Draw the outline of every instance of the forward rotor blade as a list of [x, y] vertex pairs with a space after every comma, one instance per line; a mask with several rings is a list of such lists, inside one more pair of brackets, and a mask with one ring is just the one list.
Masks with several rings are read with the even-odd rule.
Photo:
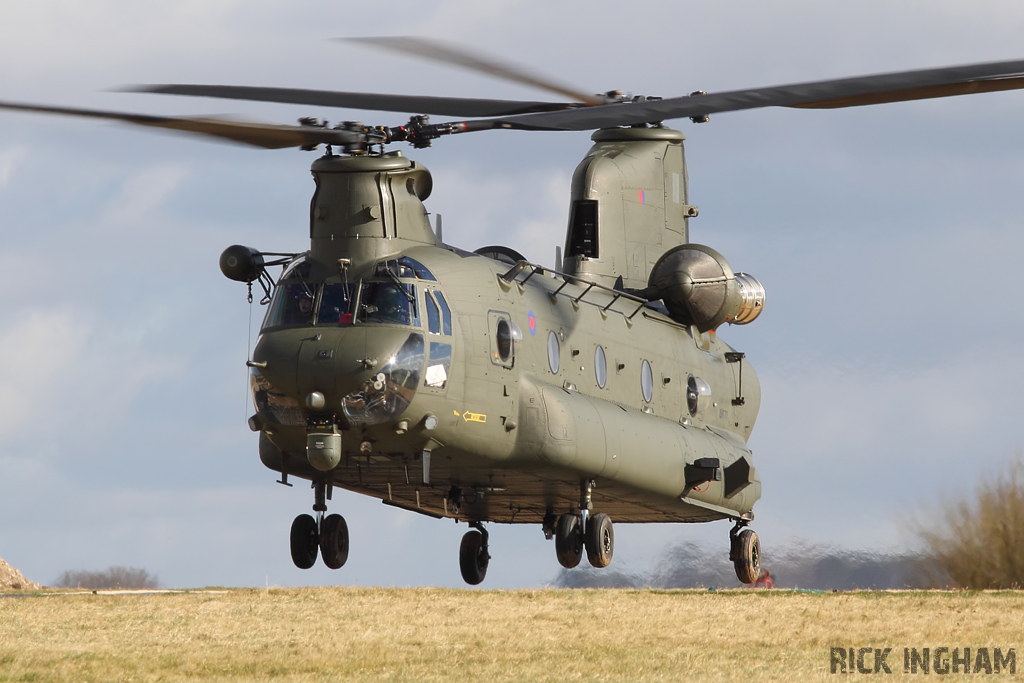
[[606, 127], [648, 123], [683, 117], [700, 117], [708, 114], [776, 106], [799, 108], [838, 108], [1008, 90], [1024, 88], [1024, 60], [1011, 61], [900, 72], [718, 93], [581, 108], [570, 111], [545, 113], [500, 118], [495, 122], [514, 128], [541, 130], [587, 130]]
[[268, 149], [276, 149], [292, 147], [310, 147], [320, 144], [357, 144], [365, 140], [365, 136], [353, 131], [325, 129], [303, 126], [287, 126], [208, 118], [168, 117], [28, 104], [0, 102], [0, 109], [65, 115], [121, 121], [144, 126], [175, 130], [219, 138]]
[[333, 107], [460, 117], [491, 117], [563, 110], [577, 104], [524, 101], [361, 93], [284, 88], [219, 85], [164, 84], [131, 86], [125, 91], [298, 104]]
[[338, 38], [337, 41], [361, 44], [432, 60], [453, 65], [501, 79], [546, 90], [572, 99], [585, 105], [592, 106], [604, 104], [600, 98], [583, 93], [552, 81], [542, 76], [528, 72], [525, 68], [502, 63], [494, 58], [474, 53], [464, 48], [422, 38], [406, 36], [372, 37]]

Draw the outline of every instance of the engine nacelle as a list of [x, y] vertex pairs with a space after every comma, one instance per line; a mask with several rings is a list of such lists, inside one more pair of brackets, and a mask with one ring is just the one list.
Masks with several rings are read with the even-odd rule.
[[241, 282], [250, 283], [256, 281], [261, 276], [265, 269], [265, 263], [262, 254], [256, 250], [242, 245], [233, 245], [224, 250], [220, 258], [220, 268], [223, 274], [230, 279]]
[[666, 252], [657, 262], [651, 272], [649, 286], [643, 293], [650, 299], [661, 298], [674, 319], [685, 324], [695, 325], [701, 332], [715, 329], [724, 323], [745, 324], [754, 321], [764, 307], [765, 289], [753, 276], [743, 273], [734, 273], [725, 258], [715, 250], [706, 246], [691, 243], [677, 246]]

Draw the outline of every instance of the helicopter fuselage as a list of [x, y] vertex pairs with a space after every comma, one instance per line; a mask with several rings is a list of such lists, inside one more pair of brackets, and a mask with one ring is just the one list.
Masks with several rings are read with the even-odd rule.
[[761, 399], [757, 377], [745, 359], [714, 334], [674, 320], [664, 306], [598, 282], [595, 276], [560, 273], [506, 257], [502, 260], [445, 246], [431, 232], [420, 200], [430, 175], [398, 154], [379, 159], [326, 157], [313, 164], [318, 186], [311, 213], [312, 249], [291, 263], [279, 281], [250, 364], [263, 463], [277, 471], [374, 496], [387, 503], [431, 515], [477, 522], [538, 523], [581, 508], [581, 481], [592, 487], [597, 506], [620, 522], [703, 521], [726, 518], [749, 519], [761, 489], [747, 444]]

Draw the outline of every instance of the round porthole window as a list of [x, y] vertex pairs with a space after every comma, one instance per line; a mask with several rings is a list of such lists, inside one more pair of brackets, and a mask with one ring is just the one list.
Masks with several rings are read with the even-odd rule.
[[644, 400], [649, 403], [652, 399], [653, 395], [653, 373], [650, 363], [646, 360], [642, 361], [641, 378], [641, 386]]
[[497, 351], [501, 362], [507, 362], [511, 356], [512, 352], [513, 337], [511, 328], [508, 320], [502, 318], [497, 322], [496, 339]]
[[559, 370], [560, 360], [559, 347], [559, 343], [557, 335], [553, 331], [549, 332], [547, 348], [548, 354], [549, 367], [552, 373], [557, 374]]
[[597, 384], [600, 388], [604, 388], [607, 380], [607, 373], [606, 358], [604, 350], [602, 346], [598, 345], [595, 351], [595, 371]]
[[711, 389], [707, 382], [700, 378], [689, 375], [687, 383], [687, 404], [690, 414], [695, 417], [704, 410], [711, 400]]

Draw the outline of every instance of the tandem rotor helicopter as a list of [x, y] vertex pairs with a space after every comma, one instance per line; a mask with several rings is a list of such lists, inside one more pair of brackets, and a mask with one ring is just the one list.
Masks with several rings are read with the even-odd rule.
[[[487, 522], [540, 525], [563, 567], [608, 566], [614, 553], [614, 522], [702, 522], [731, 519], [729, 555], [741, 583], [754, 583], [760, 572], [760, 544], [750, 525], [762, 485], [747, 444], [758, 413], [761, 387], [746, 357], [715, 334], [723, 324], [749, 324], [764, 310], [765, 290], [754, 276], [735, 271], [717, 250], [689, 242], [688, 223], [699, 211], [690, 201], [682, 135], [661, 122], [684, 117], [701, 124], [717, 113], [775, 106], [828, 109], [1024, 88], [1024, 60], [932, 69], [661, 99], [610, 92], [594, 97], [458, 48], [414, 38], [362, 38], [358, 42], [455, 65], [551, 91], [570, 101], [548, 102], [414, 96], [214, 85], [162, 85], [135, 87], [134, 91], [412, 113], [407, 124], [393, 127], [299, 119], [299, 125], [272, 125], [213, 118], [169, 117], [2, 102], [3, 109], [110, 119], [216, 137], [264, 148], [326, 149], [310, 168], [316, 185], [310, 207], [309, 248], [301, 253], [271, 253], [240, 245], [228, 246], [219, 260], [224, 275], [264, 294], [267, 312], [248, 366], [255, 411], [248, 424], [259, 436], [259, 459], [289, 486], [292, 478], [312, 482], [315, 515], [298, 515], [290, 530], [291, 557], [299, 568], [344, 566], [350, 549], [347, 523], [340, 514], [326, 514], [334, 487], [365, 494], [397, 508], [469, 524], [458, 554], [462, 576], [470, 585], [483, 582], [489, 563]], [[502, 129], [549, 131], [593, 130], [593, 145], [573, 173], [566, 237], [558, 269], [544, 267], [501, 245], [466, 251], [444, 243], [440, 222], [431, 227], [424, 203], [433, 191], [430, 171], [388, 145], [404, 141], [421, 150], [446, 135]], [[464, 119], [431, 124], [429, 115]]]

